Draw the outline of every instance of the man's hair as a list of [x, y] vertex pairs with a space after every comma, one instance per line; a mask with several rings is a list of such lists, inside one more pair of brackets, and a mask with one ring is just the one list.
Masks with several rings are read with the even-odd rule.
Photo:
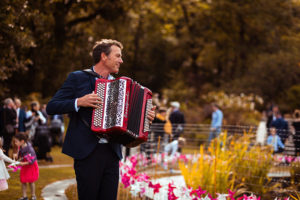
[[220, 108], [218, 104], [215, 102], [213, 102], [212, 101], [211, 106], [215, 107], [219, 109]]
[[107, 39], [103, 39], [101, 40], [96, 42], [93, 48], [92, 57], [93, 55], [94, 64], [98, 63], [101, 59], [101, 54], [104, 53], [107, 55], [109, 55], [111, 51], [111, 46], [114, 45], [120, 48], [121, 49], [123, 49], [123, 45], [119, 42], [117, 40]]
[[6, 98], [4, 101], [4, 105], [6, 105], [6, 106], [13, 102], [14, 101], [10, 98]]
[[14, 101], [15, 103], [19, 102], [21, 106], [21, 100], [19, 98], [15, 98]]

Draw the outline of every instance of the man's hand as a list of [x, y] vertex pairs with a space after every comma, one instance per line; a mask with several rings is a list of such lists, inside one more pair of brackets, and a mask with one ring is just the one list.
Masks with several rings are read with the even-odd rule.
[[151, 110], [149, 112], [148, 110], [147, 117], [150, 121], [150, 124], [152, 124], [153, 119], [154, 121], [155, 116], [155, 112], [156, 106], [153, 106]]
[[96, 94], [93, 92], [91, 93], [86, 95], [82, 97], [78, 98], [77, 102], [77, 106], [80, 107], [88, 107], [99, 108], [101, 103], [103, 103], [101, 98]]

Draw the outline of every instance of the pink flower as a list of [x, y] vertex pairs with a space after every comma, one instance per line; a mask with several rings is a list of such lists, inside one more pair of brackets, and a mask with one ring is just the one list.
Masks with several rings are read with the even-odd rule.
[[142, 187], [141, 190], [140, 195], [143, 196], [144, 195], [146, 191], [145, 187]]
[[154, 189], [154, 194], [159, 192], [159, 190], [162, 186], [158, 183], [156, 184], [152, 184], [151, 180], [149, 183], [149, 187]]
[[248, 196], [244, 194], [243, 196], [238, 198], [237, 200], [248, 200]]
[[121, 160], [119, 163], [119, 167], [122, 168], [123, 164], [123, 162]]
[[124, 174], [122, 177], [121, 181], [124, 185], [126, 189], [130, 184], [130, 178], [131, 177], [127, 176], [127, 174]]
[[201, 189], [200, 185], [199, 188], [195, 190], [193, 190], [190, 192], [190, 196], [191, 195], [196, 193], [197, 195], [197, 197], [201, 197], [201, 195], [206, 193], [206, 191]]
[[179, 198], [177, 197], [176, 197], [173, 190], [177, 187], [173, 186], [173, 183], [169, 183], [168, 186], [168, 200], [175, 200]]
[[293, 161], [293, 157], [291, 156], [287, 156], [286, 159], [288, 163], [291, 163]]
[[128, 170], [128, 174], [132, 176], [134, 176], [136, 174], [136, 170], [133, 168], [132, 168]]
[[141, 182], [145, 182], [148, 183], [150, 178], [146, 173], [143, 173], [141, 174], [136, 177], [137, 181]]
[[134, 156], [130, 157], [130, 161], [132, 164], [133, 169], [137, 164], [137, 156]]
[[234, 194], [236, 193], [228, 189], [228, 194], [230, 199], [233, 200], [234, 200]]
[[188, 159], [186, 155], [180, 155], [179, 158], [179, 160], [181, 160], [185, 162], [186, 164], [188, 161]]

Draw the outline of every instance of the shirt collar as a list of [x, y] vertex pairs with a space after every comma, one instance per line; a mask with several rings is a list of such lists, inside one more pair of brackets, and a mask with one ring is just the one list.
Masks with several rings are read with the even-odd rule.
[[[107, 80], [113, 80], [115, 78], [113, 76], [109, 74], [107, 78]], [[95, 72], [94, 67], [93, 65], [92, 70], [93, 71]], [[101, 75], [100, 76], [103, 78]], [[96, 79], [97, 79], [97, 78], [96, 77]]]

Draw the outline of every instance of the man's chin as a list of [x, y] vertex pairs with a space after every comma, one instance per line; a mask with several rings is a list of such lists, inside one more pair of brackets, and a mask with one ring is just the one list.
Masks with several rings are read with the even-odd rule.
[[119, 69], [115, 70], [114, 74], [118, 74], [119, 73]]

